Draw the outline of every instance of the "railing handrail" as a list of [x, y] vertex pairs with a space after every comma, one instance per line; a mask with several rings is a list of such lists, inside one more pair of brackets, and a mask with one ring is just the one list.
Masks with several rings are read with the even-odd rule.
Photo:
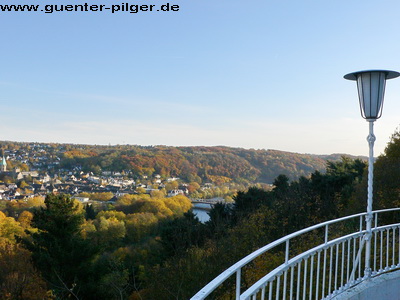
[[[335, 219], [323, 222], [300, 230], [285, 236], [266, 245], [251, 253], [234, 264], [216, 277], [205, 286], [197, 293], [190, 300], [196, 300], [203, 299], [213, 292], [220, 285], [234, 274], [238, 272], [243, 267], [252, 261], [259, 256], [263, 254], [269, 250], [276, 247], [281, 244], [301, 235], [314, 230], [347, 220], [365, 216], [368, 214], [365, 212], [356, 214]], [[378, 214], [392, 211], [396, 211], [400, 210], [400, 208], [391, 208], [389, 209], [385, 209], [374, 211], [373, 210], [372, 214]]]

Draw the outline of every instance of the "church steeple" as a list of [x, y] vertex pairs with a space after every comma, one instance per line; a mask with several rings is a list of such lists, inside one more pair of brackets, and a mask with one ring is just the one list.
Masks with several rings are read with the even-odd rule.
[[4, 149], [3, 146], [1, 150], [2, 158], [2, 159], [0, 163], [0, 172], [7, 172], [7, 164], [6, 160], [4, 156]]
[[2, 160], [0, 164], [0, 171], [3, 172], [7, 172], [7, 163], [5, 158], [3, 154], [2, 159]]

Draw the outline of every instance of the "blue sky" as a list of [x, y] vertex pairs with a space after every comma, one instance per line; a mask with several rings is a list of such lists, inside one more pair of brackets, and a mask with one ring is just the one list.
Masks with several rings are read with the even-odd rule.
[[[0, 125], [0, 140], [100, 144], [179, 145], [220, 145], [260, 149], [276, 149], [293, 152], [322, 154], [339, 153], [368, 155], [367, 139], [368, 125], [360, 116], [355, 82], [343, 80], [343, 74], [364, 69], [388, 69], [400, 71], [400, 41], [397, 33], [400, 27], [400, 3], [396, 1], [304, 1], [170, 0], [171, 4], [180, 5], [179, 12], [140, 12], [136, 14], [101, 12], [63, 12], [50, 14], [27, 12], [0, 12], [0, 99], [2, 114]], [[383, 116], [376, 123], [376, 154], [381, 153], [400, 122], [400, 79], [388, 81]], [[81, 4], [85, 0], [0, 0], [0, 4]], [[125, 1], [91, 0], [90, 4], [119, 4]], [[155, 0], [132, 3], [161, 5], [169, 1]]]

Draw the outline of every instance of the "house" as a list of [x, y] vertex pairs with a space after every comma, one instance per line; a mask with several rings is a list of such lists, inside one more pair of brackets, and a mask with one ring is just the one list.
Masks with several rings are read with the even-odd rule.
[[20, 173], [24, 176], [23, 177], [31, 176], [32, 177], [38, 177], [39, 175], [40, 174], [36, 171], [24, 171]]
[[85, 203], [89, 201], [89, 198], [87, 197], [80, 197], [74, 196], [73, 199], [75, 199], [81, 202], [81, 203]]
[[15, 183], [12, 183], [8, 184], [8, 189], [11, 189], [9, 190], [13, 189], [17, 189], [18, 188], [16, 184]]
[[0, 187], [0, 193], [3, 193], [8, 190], [6, 186], [7, 185], [1, 184]]
[[184, 195], [184, 191], [183, 191], [179, 189], [176, 189], [169, 191], [167, 195], [167, 197], [173, 197], [179, 195]]
[[50, 182], [51, 181], [51, 177], [46, 173], [40, 181], [42, 181], [44, 183]]
[[167, 178], [167, 182], [170, 182], [175, 181], [180, 179], [181, 178], [169, 177], [171, 178]]

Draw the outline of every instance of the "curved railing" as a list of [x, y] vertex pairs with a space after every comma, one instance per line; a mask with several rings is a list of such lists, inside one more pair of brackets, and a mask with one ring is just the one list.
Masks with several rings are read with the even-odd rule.
[[[400, 268], [400, 208], [373, 211], [374, 224], [372, 230], [372, 236], [368, 235], [364, 223], [366, 212], [333, 220], [309, 227], [288, 235], [261, 248], [240, 260], [218, 276], [190, 299], [195, 300], [210, 298], [221, 298], [217, 294], [220, 289], [227, 285], [229, 280], [235, 278], [233, 298], [237, 299], [329, 299], [360, 282], [370, 276], [374, 277], [385, 272]], [[282, 262], [265, 270], [257, 267], [266, 258], [267, 253], [282, 253]], [[372, 270], [364, 270], [366, 258], [365, 241], [371, 239], [371, 250], [368, 264]], [[260, 277], [255, 280], [253, 274], [249, 275], [249, 265]], [[306, 247], [302, 243], [311, 239], [312, 243]], [[306, 237], [313, 233], [313, 239]], [[247, 276], [244, 281], [243, 270]], [[297, 251], [301, 247], [301, 252]]]

